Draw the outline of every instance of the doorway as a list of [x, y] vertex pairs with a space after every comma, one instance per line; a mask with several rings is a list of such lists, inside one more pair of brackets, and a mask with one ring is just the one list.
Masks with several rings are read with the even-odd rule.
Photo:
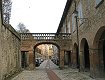
[[90, 63], [89, 54], [89, 47], [87, 41], [85, 41], [84, 48], [84, 59], [85, 63], [84, 61], [85, 65], [85, 69], [88, 69], [89, 71], [90, 67]]
[[65, 60], [64, 62], [65, 66], [69, 66], [67, 67], [71, 66], [71, 51], [65, 51], [65, 56], [64, 54]]

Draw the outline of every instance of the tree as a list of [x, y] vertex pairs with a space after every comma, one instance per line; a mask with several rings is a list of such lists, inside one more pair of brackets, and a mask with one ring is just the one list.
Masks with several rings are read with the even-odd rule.
[[11, 0], [2, 0], [2, 13], [3, 19], [3, 23], [8, 24], [9, 24], [11, 14], [11, 10], [12, 4]]
[[26, 26], [22, 23], [20, 23], [17, 25], [18, 29], [17, 32], [22, 33], [29, 33], [30, 32], [27, 28], [26, 30]]

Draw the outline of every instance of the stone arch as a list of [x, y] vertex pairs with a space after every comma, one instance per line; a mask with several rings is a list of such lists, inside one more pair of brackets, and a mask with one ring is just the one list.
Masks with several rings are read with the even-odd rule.
[[[33, 51], [34, 55], [33, 57], [35, 60], [35, 51], [36, 47], [42, 44], [51, 44], [55, 45], [58, 49], [58, 57], [59, 59], [58, 60], [60, 60], [60, 47], [57, 43], [51, 42], [39, 42], [35, 44], [33, 48], [34, 52]], [[59, 62], [60, 61], [58, 61], [58, 62]], [[59, 66], [59, 63], [58, 64]]]
[[100, 38], [105, 30], [105, 26], [104, 26], [100, 28], [99, 29], [97, 32], [93, 41], [93, 47], [98, 49], [98, 45], [100, 40]]
[[82, 38], [80, 45], [80, 65], [82, 66], [80, 66], [82, 70], [87, 70], [85, 71], [90, 70], [90, 58], [89, 49], [88, 40], [87, 42], [86, 38]]
[[35, 44], [34, 47], [35, 49], [38, 45], [45, 44], [51, 44], [55, 45], [59, 50], [60, 48], [60, 47], [57, 43], [51, 42], [39, 42]]
[[96, 73], [98, 71], [99, 74], [96, 75], [100, 76], [104, 76], [105, 74], [105, 26], [101, 26], [103, 27], [99, 28], [97, 32], [93, 41], [93, 47], [92, 51], [94, 58], [94, 63], [93, 61], [95, 68], [95, 70], [98, 70], [93, 72]]
[[72, 65], [73, 63], [73, 67], [79, 68], [79, 56], [78, 51], [78, 47], [77, 43], [74, 43], [73, 48], [73, 55], [72, 53], [73, 58], [72, 61], [73, 59]]

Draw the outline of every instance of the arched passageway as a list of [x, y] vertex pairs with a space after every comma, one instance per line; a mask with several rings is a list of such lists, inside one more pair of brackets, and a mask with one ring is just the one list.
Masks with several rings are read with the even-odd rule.
[[103, 42], [103, 59], [104, 71], [105, 73], [105, 39]]
[[63, 33], [58, 34], [54, 33], [22, 33], [21, 36], [22, 42], [21, 51], [28, 51], [29, 59], [28, 57], [29, 62], [28, 66], [29, 64], [29, 69], [32, 69], [30, 70], [34, 69], [35, 65], [32, 63], [35, 63], [35, 51], [37, 46], [43, 44], [51, 44], [55, 45], [58, 49], [59, 64], [59, 66], [62, 70], [64, 67], [64, 52], [67, 51], [67, 52], [70, 51], [71, 45], [68, 44], [71, 44], [71, 34]]
[[98, 50], [99, 54], [99, 62], [100, 68], [103, 73], [105, 73], [105, 29], [102, 33], [102, 35], [100, 37], [98, 45], [99, 51]]
[[93, 53], [93, 61], [92, 61], [94, 65], [93, 75], [94, 74], [96, 75], [94, 76], [101, 77], [105, 77], [105, 26], [104, 26], [100, 28], [99, 29], [96, 34], [94, 39], [93, 46], [93, 51], [92, 49]]
[[85, 64], [85, 68], [90, 68], [90, 64], [89, 53], [89, 47], [87, 41], [85, 41], [84, 46], [84, 56]]
[[[79, 68], [80, 65], [80, 63], [79, 63], [79, 53], [78, 53], [78, 47], [76, 43], [74, 43], [74, 48], [73, 48], [73, 56], [74, 56], [74, 59], [73, 59], [74, 61], [73, 61], [73, 67]], [[74, 59], [75, 59], [75, 60]]]
[[89, 49], [88, 43], [86, 39], [84, 37], [81, 42], [80, 48], [81, 54], [79, 55], [82, 55], [81, 60], [81, 65], [83, 66], [81, 66], [85, 71], [89, 71], [90, 69], [90, 62]]
[[64, 51], [64, 63], [65, 67], [67, 67], [71, 66], [71, 51]]
[[27, 69], [28, 63], [28, 58], [27, 51], [21, 51], [21, 67], [25, 69], [26, 67]]
[[34, 59], [34, 63], [37, 68], [38, 66], [42, 63], [38, 64], [40, 63], [37, 63], [37, 60], [41, 59], [45, 60], [49, 59], [53, 61], [56, 65], [59, 65], [60, 55], [60, 49], [58, 45], [54, 43], [50, 43], [46, 42], [48, 43], [44, 42], [46, 43], [42, 42], [44, 43], [39, 43], [34, 46], [34, 57], [33, 55]]

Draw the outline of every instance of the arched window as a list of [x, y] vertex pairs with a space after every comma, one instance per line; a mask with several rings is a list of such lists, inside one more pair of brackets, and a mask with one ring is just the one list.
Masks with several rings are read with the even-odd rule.
[[76, 14], [72, 14], [72, 31], [73, 33], [76, 29], [75, 24], [75, 19], [74, 15]]
[[80, 1], [77, 8], [78, 14], [78, 18], [81, 18], [79, 20], [79, 24], [83, 23], [83, 18], [82, 20], [83, 16], [83, 13], [81, 0]]

